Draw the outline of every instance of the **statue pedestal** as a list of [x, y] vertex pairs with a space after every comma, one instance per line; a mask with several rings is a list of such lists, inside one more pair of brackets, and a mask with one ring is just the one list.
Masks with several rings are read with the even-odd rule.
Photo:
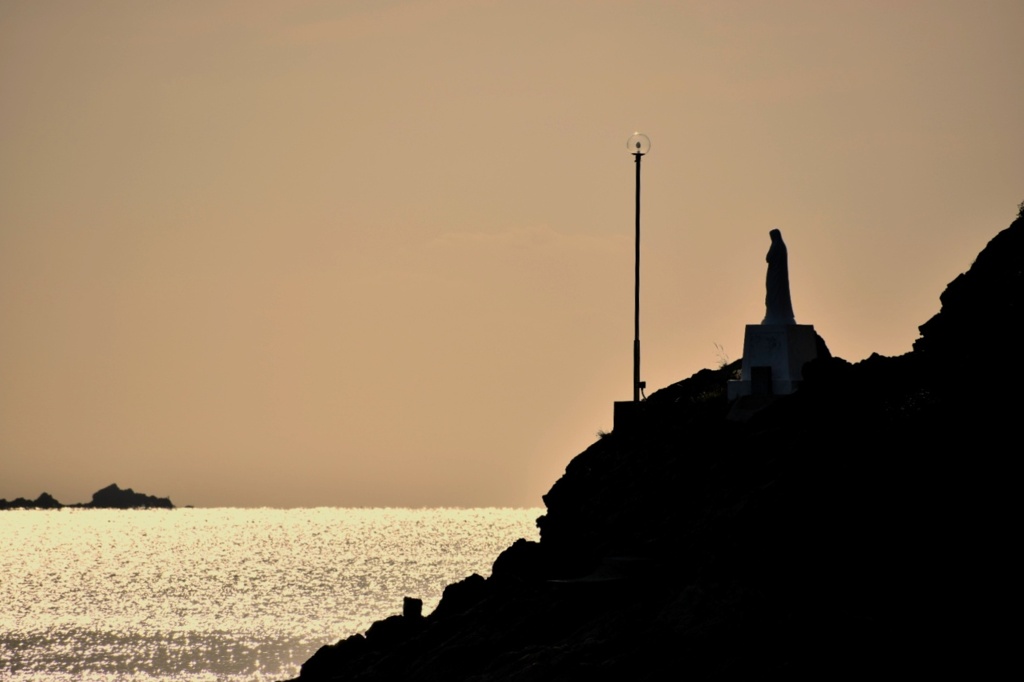
[[741, 379], [727, 382], [727, 394], [729, 400], [751, 395], [785, 395], [795, 392], [802, 380], [802, 368], [805, 363], [817, 357], [817, 337], [812, 325], [763, 324], [746, 326], [743, 355]]

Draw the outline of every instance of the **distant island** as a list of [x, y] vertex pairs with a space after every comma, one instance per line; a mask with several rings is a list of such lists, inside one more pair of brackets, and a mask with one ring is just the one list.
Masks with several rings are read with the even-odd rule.
[[11, 501], [0, 499], [0, 510], [17, 509], [51, 509], [74, 508], [101, 509], [130, 509], [151, 508], [172, 509], [176, 508], [168, 497], [163, 498], [136, 492], [130, 488], [121, 489], [115, 482], [93, 493], [91, 502], [68, 505], [64, 505], [48, 493], [44, 492], [36, 499], [17, 498]]
[[635, 421], [606, 433], [571, 463], [543, 499], [548, 510], [538, 520], [540, 542], [518, 541], [496, 559], [489, 579], [475, 574], [447, 587], [435, 611], [424, 617], [416, 607], [374, 623], [367, 631], [324, 646], [302, 666], [299, 682], [413, 680], [420, 682], [609, 680], [739, 680], [994, 679], [1016, 666], [1013, 620], [1020, 563], [1013, 557], [1020, 532], [1019, 453], [1023, 374], [1015, 358], [1024, 324], [1024, 202], [1018, 215], [941, 294], [941, 311], [922, 325], [912, 351], [897, 357], [872, 356], [855, 364], [824, 352], [803, 366], [803, 383], [793, 395], [727, 399], [727, 383], [741, 367], [739, 361], [668, 386], [642, 402]]

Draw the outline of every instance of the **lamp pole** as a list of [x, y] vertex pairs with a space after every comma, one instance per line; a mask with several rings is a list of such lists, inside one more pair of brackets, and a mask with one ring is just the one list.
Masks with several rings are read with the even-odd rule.
[[640, 297], [640, 201], [641, 179], [641, 159], [650, 150], [650, 141], [647, 136], [636, 131], [627, 141], [627, 147], [634, 157], [636, 177], [635, 188], [635, 276], [634, 299], [634, 331], [633, 354], [633, 401], [637, 403], [640, 399], [642, 384], [640, 377], [640, 326], [639, 319]]

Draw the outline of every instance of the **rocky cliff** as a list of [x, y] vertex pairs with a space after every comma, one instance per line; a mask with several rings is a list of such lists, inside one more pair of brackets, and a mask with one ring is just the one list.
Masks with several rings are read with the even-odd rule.
[[474, 575], [447, 588], [438, 609], [428, 616], [397, 616], [378, 622], [368, 632], [322, 648], [303, 667], [300, 680], [519, 680], [808, 679], [921, 678], [938, 674], [990, 677], [1009, 650], [1004, 614], [1011, 609], [1011, 546], [1017, 534], [1016, 468], [1021, 371], [995, 352], [1019, 346], [1015, 331], [1023, 327], [1024, 219], [1017, 218], [942, 295], [942, 311], [924, 325], [913, 351], [900, 357], [873, 356], [855, 365], [834, 357], [806, 365], [801, 391], [739, 415], [725, 397], [725, 382], [738, 365], [706, 371], [652, 394], [639, 421], [628, 431], [616, 429], [576, 457], [547, 494], [539, 544], [520, 540], [496, 559], [490, 579]]

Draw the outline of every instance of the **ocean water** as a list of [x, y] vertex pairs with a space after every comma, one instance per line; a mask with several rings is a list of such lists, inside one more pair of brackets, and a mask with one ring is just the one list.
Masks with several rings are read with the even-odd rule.
[[403, 596], [422, 598], [426, 615], [438, 604], [444, 586], [475, 572], [487, 577], [496, 555], [518, 538], [537, 539], [535, 521], [542, 509], [317, 509], [235, 509], [0, 511], [0, 680], [23, 682], [38, 680], [115, 682], [123, 680], [228, 681], [279, 680], [297, 676], [301, 664], [322, 645], [365, 630], [373, 621], [401, 612]]

